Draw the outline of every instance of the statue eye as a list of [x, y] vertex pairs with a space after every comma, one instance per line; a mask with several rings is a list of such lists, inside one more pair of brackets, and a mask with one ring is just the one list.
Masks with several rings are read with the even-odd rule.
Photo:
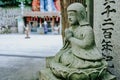
[[70, 16], [75, 16], [75, 14], [71, 13]]
[[75, 16], [75, 14], [73, 13], [69, 13], [68, 16]]

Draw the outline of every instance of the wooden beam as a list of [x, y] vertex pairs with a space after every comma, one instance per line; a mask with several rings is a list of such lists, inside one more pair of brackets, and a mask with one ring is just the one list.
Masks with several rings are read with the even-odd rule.
[[50, 17], [55, 16], [60, 16], [60, 13], [58, 12], [44, 12], [34, 11], [36, 12], [31, 11], [30, 12], [26, 12], [22, 15], [25, 16], [34, 16], [32, 17], [37, 16], [41, 17], [48, 16], [52, 16]]
[[70, 27], [69, 26], [67, 15], [67, 7], [71, 4], [75, 2], [79, 2], [80, 3], [85, 4], [83, 0], [60, 0], [61, 8], [62, 22], [62, 36], [64, 39], [65, 33], [64, 32], [66, 28]]

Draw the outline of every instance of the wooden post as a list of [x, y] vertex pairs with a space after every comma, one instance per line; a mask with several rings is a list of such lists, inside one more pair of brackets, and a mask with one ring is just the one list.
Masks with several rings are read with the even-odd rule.
[[83, 4], [84, 5], [85, 4], [85, 0], [60, 0], [61, 9], [61, 13], [62, 23], [62, 35], [63, 39], [65, 35], [65, 32], [64, 34], [65, 29], [69, 27], [69, 25], [67, 17], [67, 7], [71, 4], [75, 2], [78, 2]]

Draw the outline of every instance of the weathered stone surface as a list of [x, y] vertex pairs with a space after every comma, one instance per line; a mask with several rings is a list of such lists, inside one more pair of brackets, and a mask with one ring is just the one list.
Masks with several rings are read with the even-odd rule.
[[[105, 55], [113, 57], [114, 58], [109, 60], [111, 61], [108, 61], [110, 66], [113, 65], [115, 66], [113, 67], [114, 66], [110, 67], [109, 68], [109, 69], [112, 73], [116, 75], [118, 80], [120, 80], [120, 26], [119, 28], [120, 24], [120, 0], [98, 0], [94, 0], [94, 27], [95, 37], [97, 45], [98, 48], [99, 46], [99, 49], [101, 52], [102, 53]], [[107, 13], [102, 13], [107, 10], [109, 12]], [[104, 23], [108, 23], [109, 24], [101, 25]], [[109, 19], [108, 21], [104, 21], [105, 19]], [[107, 29], [106, 31], [102, 29]], [[105, 8], [106, 6], [107, 8], [106, 10]], [[107, 2], [108, 1], [108, 2], [109, 3], [105, 3]], [[109, 1], [111, 1], [113, 2], [109, 2]], [[113, 10], [111, 11], [108, 10]], [[107, 42], [109, 43], [106, 43]]]
[[69, 28], [65, 30], [65, 35], [64, 42], [65, 40], [63, 47], [51, 61], [49, 65], [49, 68], [44, 70], [40, 71], [40, 76], [41, 76], [40, 80], [59, 80], [57, 79], [66, 80], [116, 80], [116, 77], [112, 75], [108, 72], [107, 71], [108, 64], [107, 63], [103, 58], [99, 51], [98, 50], [95, 43], [93, 30], [92, 28], [87, 21], [86, 12], [86, 11], [83, 5], [79, 3], [74, 3], [70, 5], [69, 5], [67, 9], [68, 18], [69, 24], [70, 22], [70, 26]]
[[11, 33], [17, 33], [18, 30], [17, 27], [11, 27], [10, 29]]
[[[0, 8], [0, 26], [4, 26], [7, 25], [12, 27], [16, 27], [17, 25], [16, 18], [15, 20], [16, 17], [21, 15], [21, 9], [19, 8]], [[26, 8], [25, 7], [24, 12], [30, 11], [32, 9], [28, 8]]]
[[62, 79], [57, 79], [52, 73], [50, 69], [44, 69], [46, 70], [41, 70], [41, 73], [40, 71], [39, 76], [40, 80], [60, 80]]

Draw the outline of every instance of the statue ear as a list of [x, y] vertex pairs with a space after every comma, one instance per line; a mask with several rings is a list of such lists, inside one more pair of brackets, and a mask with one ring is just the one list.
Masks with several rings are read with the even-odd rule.
[[83, 21], [85, 19], [85, 15], [86, 15], [82, 10], [80, 13], [80, 17]]
[[80, 25], [80, 23], [82, 19], [82, 18], [80, 13], [77, 13], [77, 19], [79, 23]]

